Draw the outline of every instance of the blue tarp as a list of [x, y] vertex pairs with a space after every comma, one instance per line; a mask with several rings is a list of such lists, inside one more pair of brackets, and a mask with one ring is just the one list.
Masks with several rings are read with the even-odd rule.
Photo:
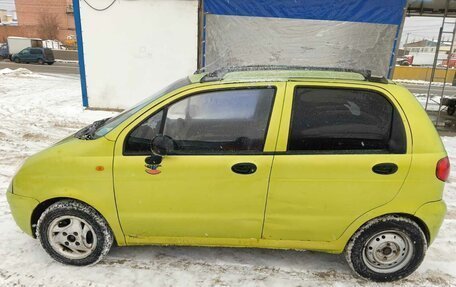
[[324, 20], [344, 21], [357, 22], [400, 25], [403, 17], [403, 10], [406, 4], [406, 0], [303, 0], [204, 0], [204, 9], [206, 13], [218, 15], [229, 15], [259, 17], [288, 18], [297, 19]]

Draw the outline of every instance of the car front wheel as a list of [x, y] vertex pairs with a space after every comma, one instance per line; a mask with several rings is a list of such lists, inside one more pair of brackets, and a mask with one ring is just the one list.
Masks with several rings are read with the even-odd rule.
[[15, 58], [14, 61], [16, 63], [21, 63], [20, 59], [19, 58]]
[[113, 242], [113, 235], [107, 223], [96, 210], [89, 206], [78, 201], [72, 200], [64, 200], [53, 204], [45, 210], [38, 220], [36, 234], [42, 246], [52, 258], [62, 263], [72, 265], [81, 266], [94, 264], [101, 260], [109, 251]]
[[398, 280], [406, 277], [415, 271], [419, 266], [424, 258], [427, 247], [427, 241], [425, 235], [419, 226], [415, 222], [410, 219], [393, 215], [378, 218], [371, 221], [359, 229], [349, 242], [346, 249], [346, 259], [352, 269], [355, 273], [363, 278], [379, 282], [386, 282]]

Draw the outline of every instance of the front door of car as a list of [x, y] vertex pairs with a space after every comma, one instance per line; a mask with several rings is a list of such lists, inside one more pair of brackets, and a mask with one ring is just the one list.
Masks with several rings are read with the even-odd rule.
[[384, 91], [366, 85], [352, 86], [334, 84], [329, 87], [321, 83], [309, 84], [290, 83], [287, 88], [277, 150], [272, 170], [263, 237], [267, 239], [277, 239], [323, 241], [335, 241], [353, 221], [363, 214], [392, 200], [399, 191], [407, 175], [411, 161], [411, 143], [410, 132], [405, 117], [395, 99]]
[[20, 58], [22, 62], [29, 62], [31, 61], [31, 57], [30, 48], [26, 48], [28, 49], [25, 49], [20, 52], [19, 53], [19, 58]]
[[[263, 222], [267, 190], [282, 108], [285, 85], [280, 83], [250, 86], [242, 84], [199, 88], [176, 95], [154, 107], [136, 119], [121, 133], [116, 142], [114, 161], [114, 187], [120, 221], [128, 241], [141, 240], [149, 241], [156, 237], [229, 238], [260, 238]], [[172, 138], [174, 145], [173, 150], [163, 158], [160, 164], [149, 164], [145, 162], [150, 155], [150, 142], [156, 135], [164, 135]]]

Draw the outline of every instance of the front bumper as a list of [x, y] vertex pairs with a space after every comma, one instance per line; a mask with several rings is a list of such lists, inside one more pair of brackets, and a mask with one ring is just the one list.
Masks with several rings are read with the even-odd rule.
[[22, 231], [33, 237], [33, 233], [31, 223], [31, 218], [33, 211], [37, 206], [40, 202], [32, 198], [21, 196], [8, 191], [7, 193], [7, 200], [9, 204], [13, 218]]
[[444, 201], [440, 200], [441, 201], [430, 202], [423, 205], [416, 211], [415, 216], [421, 219], [426, 225], [428, 229], [430, 237], [428, 244], [429, 246], [433, 242], [436, 237], [443, 222], [446, 212], [446, 205]]

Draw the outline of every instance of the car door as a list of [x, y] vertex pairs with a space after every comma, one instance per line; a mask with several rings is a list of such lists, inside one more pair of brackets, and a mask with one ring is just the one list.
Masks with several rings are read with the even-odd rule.
[[[267, 190], [283, 102], [284, 83], [250, 85], [236, 84], [193, 89], [174, 96], [154, 107], [131, 123], [120, 135], [116, 142], [114, 161], [114, 184], [119, 218], [128, 242], [153, 242], [155, 237], [230, 238], [260, 238], [263, 222]], [[164, 156], [160, 165], [148, 165], [144, 162], [150, 155], [150, 142], [158, 133], [171, 137], [175, 143], [174, 153]]]
[[38, 62], [39, 59], [43, 59], [43, 53], [41, 49], [37, 48], [31, 48], [30, 51], [30, 62]]
[[363, 214], [392, 200], [399, 191], [409, 170], [411, 159], [411, 143], [410, 132], [403, 113], [395, 99], [384, 90], [367, 85], [327, 84], [310, 84], [290, 83], [287, 88], [284, 110], [279, 135], [279, 140], [272, 170], [263, 237], [267, 239], [276, 239], [322, 241], [333, 241], [340, 237], [346, 228], [357, 218]]
[[27, 48], [23, 50], [18, 54], [21, 61], [24, 62], [29, 62], [31, 61], [31, 57], [30, 48]]

